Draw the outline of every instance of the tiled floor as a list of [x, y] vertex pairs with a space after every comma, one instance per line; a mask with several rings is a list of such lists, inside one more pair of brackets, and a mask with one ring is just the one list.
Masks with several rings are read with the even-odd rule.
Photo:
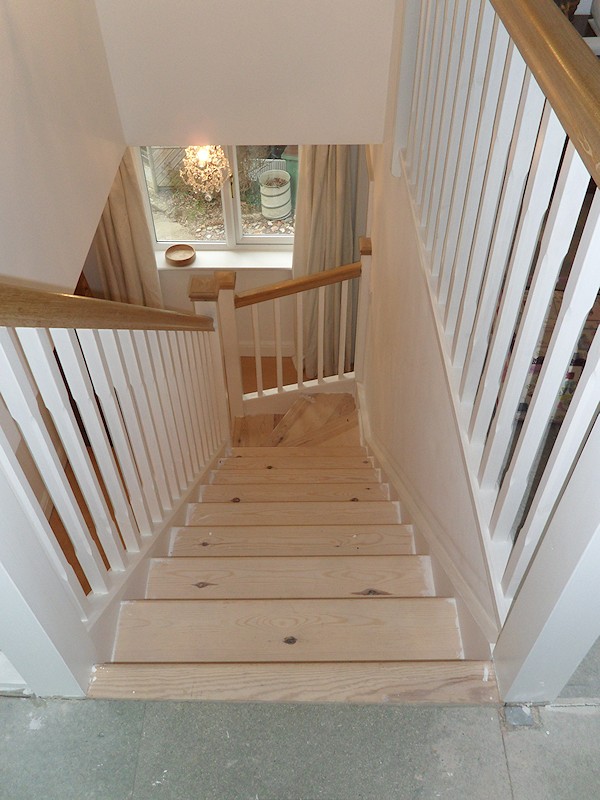
[[600, 797], [600, 707], [551, 707], [533, 711], [533, 727], [512, 729], [504, 723], [501, 709], [479, 707], [252, 704], [34, 700], [0, 698], [0, 799], [5, 800], [154, 800], [357, 800], [393, 800], [407, 798], [461, 800], [585, 800]]

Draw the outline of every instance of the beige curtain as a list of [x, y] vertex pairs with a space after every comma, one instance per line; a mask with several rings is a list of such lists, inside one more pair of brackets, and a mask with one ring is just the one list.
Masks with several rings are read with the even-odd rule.
[[106, 299], [151, 307], [163, 308], [163, 304], [155, 257], [136, 174], [131, 150], [127, 149], [114, 181], [95, 236], [92, 247], [100, 274]]
[[[358, 236], [364, 234], [364, 220], [358, 219], [366, 210], [366, 201], [359, 195], [367, 191], [367, 182], [361, 179], [361, 172], [366, 173], [364, 148], [356, 145], [310, 145], [299, 148], [299, 168], [293, 262], [293, 277], [300, 277], [359, 260]], [[324, 352], [324, 375], [337, 374], [341, 288], [339, 284], [326, 288]], [[303, 313], [304, 372], [307, 380], [317, 376], [318, 296], [316, 290], [304, 294]], [[353, 359], [353, 348], [358, 288], [354, 280], [351, 287], [347, 320], [345, 371], [350, 369]]]

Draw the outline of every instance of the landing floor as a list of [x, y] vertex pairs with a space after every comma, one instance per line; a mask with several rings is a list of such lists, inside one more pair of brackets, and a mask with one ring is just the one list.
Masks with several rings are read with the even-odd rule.
[[511, 729], [504, 723], [501, 710], [490, 707], [305, 705], [36, 700], [0, 698], [0, 800], [154, 800], [392, 800], [408, 798], [459, 800], [591, 800], [600, 796], [600, 707], [552, 707], [534, 711], [536, 727]]

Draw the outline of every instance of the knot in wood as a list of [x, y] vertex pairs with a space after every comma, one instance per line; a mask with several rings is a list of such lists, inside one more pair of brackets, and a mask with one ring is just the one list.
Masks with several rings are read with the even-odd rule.
[[284, 643], [291, 645], [295, 644], [297, 641], [296, 637], [292, 636], [289, 636], [284, 638]]

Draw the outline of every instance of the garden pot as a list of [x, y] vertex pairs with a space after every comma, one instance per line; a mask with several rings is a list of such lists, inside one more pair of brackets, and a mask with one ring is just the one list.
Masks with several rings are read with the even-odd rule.
[[282, 219], [288, 216], [291, 212], [291, 177], [289, 173], [283, 170], [267, 170], [259, 176], [259, 180], [261, 196], [261, 207], [262, 215], [267, 219], [273, 220]]

